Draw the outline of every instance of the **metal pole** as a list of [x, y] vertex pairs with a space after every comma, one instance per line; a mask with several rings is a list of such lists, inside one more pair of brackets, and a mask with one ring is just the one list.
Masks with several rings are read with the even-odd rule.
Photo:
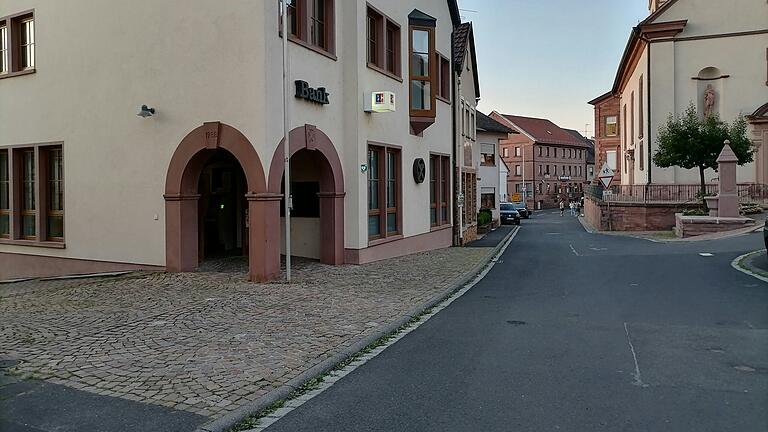
[[287, 0], [281, 0], [282, 7], [283, 53], [283, 64], [284, 110], [283, 114], [284, 140], [284, 204], [284, 211], [285, 215], [284, 219], [286, 270], [286, 282], [291, 283], [291, 228], [290, 217], [292, 205], [292, 199], [290, 185], [290, 117], [289, 105], [290, 97], [288, 43], [289, 28], [288, 21], [288, 7]]

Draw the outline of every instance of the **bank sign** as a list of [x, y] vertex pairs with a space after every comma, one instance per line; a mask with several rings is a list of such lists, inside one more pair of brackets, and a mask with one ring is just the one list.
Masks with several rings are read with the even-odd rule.
[[305, 81], [301, 80], [295, 80], [295, 86], [296, 92], [295, 97], [309, 101], [317, 104], [326, 105], [330, 103], [329, 98], [329, 94], [326, 90], [325, 87], [313, 88]]

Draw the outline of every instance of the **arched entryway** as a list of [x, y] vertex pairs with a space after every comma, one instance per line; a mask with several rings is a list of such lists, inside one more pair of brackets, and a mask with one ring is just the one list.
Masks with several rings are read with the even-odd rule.
[[[276, 255], [267, 233], [276, 229], [275, 222], [279, 216], [280, 195], [267, 192], [266, 181], [261, 162], [254, 148], [244, 135], [231, 126], [217, 122], [211, 122], [197, 128], [191, 132], [181, 141], [171, 160], [167, 174], [164, 198], [166, 203], [166, 270], [180, 272], [195, 271], [206, 250], [205, 239], [223, 244], [224, 249], [236, 249], [240, 238], [241, 253], [249, 256], [249, 279], [257, 281], [272, 280], [280, 275], [279, 253]], [[236, 206], [231, 216], [217, 215], [211, 218], [211, 190], [200, 183], [205, 180], [203, 173], [217, 167], [229, 171], [230, 182], [241, 182], [225, 192], [224, 202], [218, 203], [219, 207], [230, 205]], [[206, 234], [206, 225], [210, 219], [216, 225], [220, 216], [231, 220], [236, 226], [223, 229], [217, 234]], [[213, 189], [217, 188], [219, 184], [212, 184]], [[207, 206], [201, 212], [201, 205]]]
[[[341, 162], [333, 144], [326, 134], [310, 124], [291, 130], [290, 141], [290, 154], [293, 165], [291, 179], [295, 214], [297, 221], [295, 227], [306, 230], [316, 224], [319, 228], [319, 237], [306, 242], [306, 251], [313, 251], [316, 245], [320, 261], [325, 264], [339, 265], [344, 263], [344, 182]], [[274, 153], [270, 167], [268, 189], [270, 193], [277, 195], [282, 193], [284, 173], [284, 145], [282, 141]], [[273, 240], [280, 241], [280, 230], [271, 233]]]

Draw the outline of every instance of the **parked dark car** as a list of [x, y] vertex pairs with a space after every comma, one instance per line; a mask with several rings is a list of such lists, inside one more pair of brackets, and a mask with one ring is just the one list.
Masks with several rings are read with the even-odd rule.
[[764, 242], [767, 250], [768, 248], [768, 228], [766, 227], [763, 228], [764, 236]]
[[501, 224], [509, 224], [520, 225], [520, 215], [513, 203], [500, 203], [500, 220]]
[[525, 219], [529, 219], [532, 215], [532, 212], [528, 209], [525, 203], [521, 202], [514, 202], [513, 205], [518, 212], [521, 218]]

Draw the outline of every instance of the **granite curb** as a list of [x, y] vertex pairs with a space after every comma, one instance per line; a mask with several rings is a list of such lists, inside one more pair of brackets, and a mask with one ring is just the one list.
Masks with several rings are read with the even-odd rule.
[[754, 277], [764, 282], [768, 282], [768, 273], [766, 270], [755, 265], [753, 261], [757, 259], [766, 259], [766, 249], [760, 250], [745, 254], [738, 257], [732, 262], [732, 267], [741, 272]]
[[200, 427], [194, 432], [225, 432], [247, 417], [257, 414], [276, 402], [286, 399], [296, 390], [313, 379], [330, 371], [345, 360], [364, 349], [379, 339], [396, 331], [417, 316], [430, 309], [450, 297], [475, 278], [485, 267], [489, 265], [498, 253], [520, 228], [516, 227], [512, 230], [475, 266], [451, 286], [431, 299], [413, 308], [398, 319], [388, 324], [381, 329], [350, 346], [343, 349], [338, 353], [324, 360], [261, 398]]

